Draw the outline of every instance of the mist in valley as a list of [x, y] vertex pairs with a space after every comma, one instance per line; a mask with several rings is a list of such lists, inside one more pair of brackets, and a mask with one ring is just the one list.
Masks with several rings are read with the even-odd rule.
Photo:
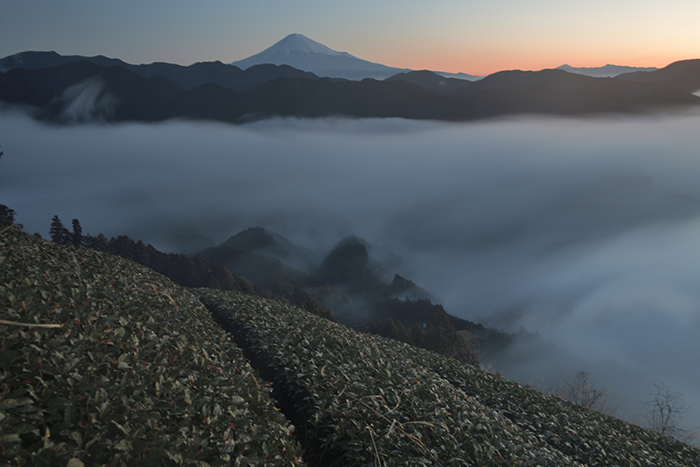
[[606, 117], [582, 119], [519, 118], [464, 124], [393, 120], [270, 120], [238, 126], [178, 121], [161, 124], [46, 126], [9, 109], [0, 114], [0, 202], [14, 209], [26, 230], [47, 236], [52, 216], [58, 215], [66, 226], [76, 217], [87, 234], [128, 235], [163, 250], [192, 253], [215, 244], [248, 227], [262, 226], [316, 252], [327, 252], [342, 238], [352, 233], [371, 242], [375, 255], [391, 254], [393, 270], [428, 290], [453, 315], [511, 332], [523, 327], [568, 352], [554, 354], [524, 345], [512, 347], [510, 359], [492, 362], [495, 368], [522, 382], [551, 388], [559, 374], [587, 370], [594, 385], [611, 389], [629, 401], [628, 413], [634, 413], [638, 401], [649, 400], [655, 383], [664, 383], [690, 406], [685, 422], [688, 427], [700, 424], [700, 342], [700, 188], [699, 115], [623, 118]]

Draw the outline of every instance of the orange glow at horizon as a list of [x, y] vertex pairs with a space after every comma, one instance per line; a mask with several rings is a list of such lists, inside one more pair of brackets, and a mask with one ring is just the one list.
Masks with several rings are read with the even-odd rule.
[[659, 50], [640, 52], [611, 50], [605, 51], [592, 50], [586, 51], [554, 51], [535, 53], [497, 51], [493, 50], [464, 51], [451, 50], [436, 54], [427, 54], [423, 56], [395, 54], [389, 59], [359, 57], [390, 66], [420, 70], [426, 69], [436, 71], [484, 76], [504, 70], [538, 70], [558, 67], [565, 64], [578, 68], [601, 67], [609, 64], [622, 66], [662, 68], [676, 61], [692, 59], [700, 59], [700, 53], [666, 50]]
[[687, 0], [670, 0], [664, 3], [638, 2], [631, 0], [592, 0], [586, 3], [553, 2], [546, 0], [519, 2], [515, 0], [500, 0], [493, 2], [452, 3], [449, 16], [421, 9], [422, 16], [416, 15], [412, 28], [403, 27], [384, 31], [379, 40], [377, 36], [370, 38], [344, 37], [336, 43], [360, 58], [397, 67], [485, 75], [509, 69], [538, 70], [567, 64], [574, 67], [600, 67], [610, 64], [624, 66], [661, 68], [675, 61], [700, 58], [700, 29], [696, 26], [700, 11], [700, 2]]
[[[306, 2], [216, 2], [205, 6], [187, 2], [165, 11], [159, 2], [130, 0], [123, 2], [101, 2], [36, 0], [31, 2], [0, 2], [0, 17], [11, 18], [0, 30], [0, 57], [28, 50], [52, 50], [65, 55], [104, 55], [133, 63], [167, 62], [188, 65], [201, 61], [219, 60], [229, 63], [260, 52], [291, 33], [300, 33], [334, 50], [347, 52], [359, 58], [393, 67], [485, 75], [509, 69], [538, 70], [567, 64], [574, 67], [599, 67], [607, 64], [644, 67], [662, 67], [679, 60], [700, 58], [700, 0], [668, 0], [661, 2], [626, 0], [590, 0], [586, 2], [555, 2], [551, 0], [476, 0], [472, 1], [440, 0], [429, 4], [415, 0], [328, 2], [313, 0]], [[138, 16], [133, 13], [135, 8], [144, 10]]]

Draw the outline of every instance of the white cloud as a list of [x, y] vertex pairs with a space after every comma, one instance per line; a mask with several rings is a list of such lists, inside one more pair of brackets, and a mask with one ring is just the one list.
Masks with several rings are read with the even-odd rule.
[[109, 92], [105, 90], [105, 83], [98, 77], [91, 77], [79, 83], [66, 88], [60, 99], [65, 102], [65, 106], [57, 120], [64, 122], [78, 122], [105, 121], [113, 116], [119, 101], [116, 97]]
[[[652, 390], [654, 381], [677, 386], [700, 418], [700, 381], [693, 370], [700, 355], [698, 339], [700, 204], [700, 161], [697, 157], [698, 116], [657, 119], [521, 119], [464, 124], [384, 120], [268, 121], [242, 126], [177, 122], [155, 125], [45, 127], [12, 113], [0, 115], [0, 139], [5, 155], [0, 163], [0, 202], [14, 208], [29, 231], [47, 233], [52, 215], [58, 214], [66, 224], [78, 217], [85, 233], [126, 234], [168, 249], [179, 233], [194, 232], [218, 242], [249, 226], [265, 226], [311, 248], [328, 248], [350, 232], [394, 250], [405, 259], [399, 272], [438, 296], [450, 313], [501, 327], [542, 329], [542, 335], [586, 358], [606, 357], [635, 370], [609, 371], [598, 381], [624, 388], [635, 402]], [[99, 108], [99, 98], [85, 98], [81, 109]]]

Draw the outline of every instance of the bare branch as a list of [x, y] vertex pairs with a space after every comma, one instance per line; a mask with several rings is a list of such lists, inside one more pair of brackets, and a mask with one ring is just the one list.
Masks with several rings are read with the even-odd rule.
[[693, 429], [683, 429], [679, 425], [689, 408], [682, 400], [683, 395], [679, 393], [673, 393], [664, 383], [655, 385], [656, 393], [651, 395], [654, 399], [640, 403], [647, 408], [642, 415], [649, 429], [666, 436], [672, 437], [683, 442], [689, 443], [698, 436], [696, 435], [697, 428]]
[[560, 382], [554, 394], [564, 399], [586, 408], [614, 416], [619, 408], [620, 402], [612, 399], [609, 388], [598, 389], [593, 387], [589, 380], [588, 373], [584, 371], [576, 373], [571, 372], [567, 378]]

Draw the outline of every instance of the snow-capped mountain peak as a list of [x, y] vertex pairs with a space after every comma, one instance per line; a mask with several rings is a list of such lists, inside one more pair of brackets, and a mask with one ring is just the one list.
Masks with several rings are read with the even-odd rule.
[[233, 62], [232, 65], [245, 69], [255, 65], [263, 64], [286, 65], [324, 77], [344, 78], [354, 80], [368, 78], [383, 79], [401, 72], [410, 71], [405, 69], [394, 68], [360, 59], [346, 52], [338, 52], [301, 34], [290, 34], [275, 44], [259, 53], [242, 60]]
[[350, 56], [349, 53], [336, 51], [318, 42], [312, 40], [301, 34], [295, 33], [287, 36], [272, 46], [255, 56], [273, 56], [279, 54], [283, 54], [288, 56], [305, 54], [309, 55], [314, 54], [318, 54], [332, 56]]

